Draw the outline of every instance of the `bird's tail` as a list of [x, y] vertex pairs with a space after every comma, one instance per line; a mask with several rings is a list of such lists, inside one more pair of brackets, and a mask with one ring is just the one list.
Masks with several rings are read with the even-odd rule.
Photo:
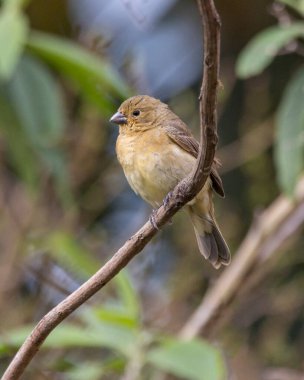
[[189, 207], [189, 212], [194, 228], [195, 233], [197, 240], [198, 246], [201, 253], [206, 259], [210, 261], [213, 266], [217, 269], [221, 267], [221, 265], [227, 265], [231, 262], [231, 257], [229, 249], [214, 219], [211, 215], [206, 215], [202, 216], [197, 214], [192, 207]]

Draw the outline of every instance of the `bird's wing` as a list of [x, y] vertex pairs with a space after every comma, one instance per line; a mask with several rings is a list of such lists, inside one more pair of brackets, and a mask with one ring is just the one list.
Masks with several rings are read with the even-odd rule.
[[225, 197], [225, 194], [222, 181], [219, 174], [217, 170], [217, 167], [220, 166], [220, 163], [219, 159], [215, 158], [212, 166], [210, 175], [212, 182], [212, 187], [216, 192], [216, 193], [222, 197]]
[[[197, 159], [199, 148], [199, 144], [188, 129], [184, 123], [180, 120], [176, 120], [165, 126], [164, 128], [169, 138], [173, 141], [183, 149]], [[225, 195], [223, 186], [222, 181], [218, 173], [216, 168], [219, 164], [219, 160], [215, 159], [212, 167], [210, 175], [212, 183], [212, 187], [216, 193], [222, 197], [226, 196]]]
[[183, 149], [189, 153], [194, 157], [197, 158], [199, 149], [199, 144], [196, 140], [184, 125], [180, 123], [176, 122], [169, 125], [165, 127], [165, 130], [169, 138], [172, 140]]

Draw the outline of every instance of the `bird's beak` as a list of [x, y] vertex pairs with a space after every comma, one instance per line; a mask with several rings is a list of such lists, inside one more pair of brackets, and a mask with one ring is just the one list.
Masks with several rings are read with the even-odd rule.
[[115, 113], [112, 117], [111, 116], [110, 122], [116, 124], [120, 125], [128, 123], [127, 122], [127, 118], [120, 112]]

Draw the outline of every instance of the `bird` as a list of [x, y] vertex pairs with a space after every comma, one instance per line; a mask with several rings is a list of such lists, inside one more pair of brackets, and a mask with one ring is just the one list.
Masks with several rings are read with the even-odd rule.
[[[117, 158], [123, 169], [126, 179], [133, 190], [155, 209], [161, 206], [165, 197], [173, 190], [175, 186], [191, 172], [195, 164], [199, 149], [199, 144], [185, 123], [164, 103], [159, 100], [147, 95], [136, 95], [125, 100], [120, 106], [115, 114], [111, 117], [110, 122], [119, 126], [119, 132], [116, 144]], [[221, 198], [225, 196], [222, 181], [217, 171], [218, 160], [215, 159], [209, 176], [204, 186], [191, 202], [186, 203], [185, 207], [189, 214], [194, 228], [199, 250], [203, 256], [217, 269], [230, 263], [231, 257], [229, 249], [220, 231], [214, 215], [213, 192], [217, 193]]]

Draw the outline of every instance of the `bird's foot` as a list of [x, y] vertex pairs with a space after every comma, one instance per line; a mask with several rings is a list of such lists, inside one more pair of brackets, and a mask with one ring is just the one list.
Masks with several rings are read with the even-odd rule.
[[167, 208], [169, 203], [172, 196], [172, 191], [170, 191], [166, 196], [163, 201], [163, 204], [165, 208]]
[[150, 223], [151, 223], [154, 228], [159, 231], [160, 229], [157, 224], [155, 218], [157, 211], [156, 209], [153, 209], [151, 214], [149, 218]]

